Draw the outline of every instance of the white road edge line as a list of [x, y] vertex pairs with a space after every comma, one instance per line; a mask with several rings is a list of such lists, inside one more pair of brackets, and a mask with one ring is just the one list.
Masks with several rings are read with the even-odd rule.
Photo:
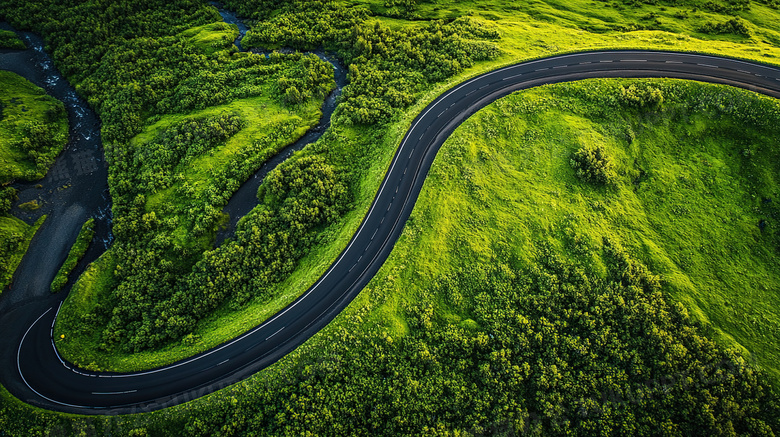
[[53, 399], [47, 397], [43, 395], [30, 386], [23, 374], [20, 365], [20, 357], [21, 349], [27, 336], [32, 328], [37, 324], [40, 319], [44, 317], [53, 307], [50, 307], [40, 316], [33, 322], [24, 334], [19, 346], [17, 353], [17, 369], [25, 385], [33, 392], [37, 395], [44, 399], [57, 404], [70, 407], [79, 408], [90, 408], [92, 407], [71, 404], [60, 402]]

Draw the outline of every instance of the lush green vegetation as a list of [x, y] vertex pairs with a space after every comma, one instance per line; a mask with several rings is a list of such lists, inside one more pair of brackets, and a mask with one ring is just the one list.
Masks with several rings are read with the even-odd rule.
[[15, 179], [30, 180], [40, 179], [44, 176], [67, 141], [68, 121], [64, 106], [61, 102], [47, 95], [45, 91], [14, 73], [0, 70], [0, 184], [5, 184]]
[[[10, 285], [14, 273], [26, 251], [34, 234], [43, 222], [44, 217], [32, 226], [7, 214], [17, 199], [16, 189], [4, 185], [17, 179], [34, 180], [42, 178], [66, 143], [68, 126], [67, 115], [61, 102], [47, 95], [45, 91], [16, 74], [0, 70], [0, 187], [0, 269], [0, 289], [4, 289]], [[0, 33], [0, 45], [15, 48], [10, 42], [15, 41], [4, 33]], [[13, 32], [8, 32], [12, 37], [17, 38]]]
[[[741, 354], [773, 371], [771, 350], [775, 316], [758, 284], [772, 272], [762, 240], [743, 244], [726, 271], [749, 273], [719, 278], [718, 253], [730, 257], [728, 249], [687, 243], [709, 241], [699, 228], [673, 222], [693, 215], [691, 206], [673, 211], [628, 194], [654, 175], [684, 175], [701, 200], [699, 179], [709, 167], [696, 156], [675, 156], [673, 171], [642, 156], [635, 165], [597, 109], [616, 112], [615, 126], [631, 126], [639, 142], [670, 145], [641, 125], [661, 122], [669, 138], [690, 127], [683, 111], [725, 111], [722, 118], [750, 116], [703, 104], [686, 108], [685, 98], [708, 94], [679, 87], [680, 96], [665, 94], [658, 83], [651, 89], [639, 85], [610, 88], [600, 101], [588, 87], [571, 86], [560, 99], [552, 90], [546, 100], [566, 100], [575, 89], [583, 93], [566, 108], [530, 100], [528, 117], [543, 118], [544, 110], [565, 112], [577, 130], [599, 134], [577, 143], [556, 130], [566, 126], [556, 119], [530, 143], [552, 134], [561, 153], [536, 181], [551, 185], [550, 175], [564, 175], [571, 187], [548, 185], [519, 200], [513, 191], [489, 197], [490, 180], [469, 160], [455, 166], [468, 190], [459, 198], [456, 184], [443, 194], [452, 209], [425, 213], [425, 196], [389, 264], [357, 301], [328, 329], [275, 367], [232, 389], [179, 408], [130, 419], [79, 419], [36, 412], [11, 401], [4, 403], [9, 432], [105, 430], [153, 434], [328, 433], [495, 433], [536, 429], [545, 434], [564, 432], [619, 434], [653, 432], [661, 423], [670, 434], [777, 431], [776, 401], [764, 375], [742, 361]], [[165, 363], [220, 343], [257, 323], [306, 289], [345, 245], [371, 201], [398, 142], [418, 110], [453, 82], [507, 63], [564, 51], [604, 47], [648, 47], [706, 51], [771, 61], [778, 57], [778, 15], [769, 4], [755, 2], [597, 3], [581, 0], [531, 2], [283, 2], [271, 1], [227, 2], [257, 21], [244, 46], [325, 48], [337, 51], [350, 67], [350, 80], [331, 129], [318, 144], [293, 157], [261, 190], [262, 205], [243, 222], [235, 240], [214, 251], [208, 247], [219, 218], [219, 173], [208, 171], [213, 153], [232, 163], [232, 153], [254, 142], [230, 143], [256, 124], [235, 108], [218, 113], [205, 112], [261, 97], [301, 115], [317, 106], [317, 99], [332, 87], [330, 67], [310, 56], [274, 54], [271, 59], [235, 52], [230, 43], [236, 30], [219, 24], [215, 9], [197, 1], [144, 1], [126, 5], [94, 0], [74, 5], [18, 0], [0, 6], [12, 23], [44, 33], [60, 69], [100, 113], [110, 170], [118, 237], [113, 249], [87, 271], [64, 307], [56, 329], [68, 334], [59, 347], [77, 362], [93, 368], [136, 369]], [[616, 172], [602, 186], [575, 177], [579, 150], [601, 151]], [[734, 238], [776, 238], [768, 202], [752, 212], [759, 221], [720, 241], [735, 242]], [[707, 216], [706, 231], [720, 238], [727, 208], [745, 207], [738, 192], [725, 190], [721, 209]], [[545, 221], [517, 224], [523, 208], [546, 209]], [[215, 141], [177, 143], [178, 134], [213, 132]], [[509, 135], [498, 119], [481, 120], [496, 141]], [[737, 184], [748, 194], [772, 186], [759, 170], [761, 185]], [[627, 214], [656, 208], [659, 224]], [[495, 149], [478, 155], [479, 163], [497, 168]], [[768, 126], [759, 126], [750, 144], [764, 144]], [[771, 148], [747, 149], [766, 165]], [[562, 216], [570, 205], [572, 236], [565, 235]], [[516, 248], [490, 241], [501, 235], [515, 236]], [[447, 151], [459, 147], [451, 142], [436, 168], [449, 166]], [[714, 345], [707, 337], [740, 349], [738, 354]], [[502, 187], [528, 182], [502, 175]], [[692, 126], [714, 128], [703, 114]], [[580, 217], [601, 217], [603, 229], [585, 221]], [[204, 294], [203, 279], [214, 284], [214, 294]], [[198, 181], [192, 206], [184, 197]], [[572, 193], [596, 199], [586, 207]], [[435, 169], [430, 185], [445, 178]], [[724, 283], [744, 291], [737, 298]], [[752, 113], [758, 126], [767, 114]], [[260, 269], [257, 281], [246, 272]], [[648, 175], [651, 163], [662, 169]]]
[[13, 275], [27, 250], [32, 239], [35, 234], [44, 221], [46, 216], [41, 217], [34, 225], [28, 225], [21, 220], [3, 213], [0, 217], [0, 242], [2, 242], [2, 246], [0, 246], [0, 290], [5, 290], [11, 283]]
[[0, 30], [0, 49], [16, 49], [23, 50], [27, 47], [25, 45], [18, 37], [13, 31]]
[[[771, 435], [780, 428], [780, 400], [765, 374], [736, 350], [717, 345], [707, 335], [715, 324], [677, 300], [713, 270], [703, 265], [679, 266], [664, 250], [660, 236], [676, 227], [692, 230], [691, 238], [706, 238], [710, 228], [694, 224], [730, 210], [737, 239], [746, 237], [743, 221], [759, 232], [756, 249], [735, 253], [756, 272], [774, 265], [780, 234], [761, 234], [755, 217], [777, 217], [775, 209], [757, 210], [752, 195], [777, 190], [777, 151], [770, 148], [780, 107], [777, 102], [727, 88], [682, 82], [600, 80], [538, 88], [503, 99], [472, 118], [449, 139], [436, 161], [409, 224], [387, 263], [358, 300], [312, 341], [272, 368], [217, 394], [180, 407], [141, 416], [113, 418], [79, 418], [39, 413], [34, 418], [12, 399], [3, 405], [8, 429], [112, 432], [137, 435], [358, 434], [659, 435]], [[581, 179], [571, 165], [571, 156], [588, 143], [601, 145], [616, 167], [616, 182], [608, 188]], [[657, 107], [633, 107], [622, 91], [633, 87], [661, 93], [665, 102]], [[659, 225], [652, 219], [678, 210], [682, 204], [704, 208], [701, 214], [686, 214], [674, 225]], [[750, 140], [760, 156], [743, 155], [743, 125], [756, 134]], [[707, 158], [714, 165], [695, 165]], [[660, 206], [653, 199], [671, 200]], [[687, 202], [704, 197], [696, 206]]]
[[[242, 176], [227, 177], [228, 184], [207, 185], [203, 192], [196, 189], [198, 201], [180, 204], [187, 193], [192, 193], [191, 171], [181, 171], [175, 185], [152, 193], [136, 184], [138, 139], [126, 139], [169, 117], [170, 111], [209, 111], [200, 108], [244, 97], [255, 90], [283, 105], [293, 105], [303, 97], [322, 95], [328, 86], [322, 61], [299, 55], [273, 55], [270, 59], [237, 52], [228, 42], [236, 35], [230, 27], [208, 23], [213, 16], [209, 9], [184, 1], [164, 6], [151, 2], [128, 13], [137, 21], [146, 23], [141, 34], [119, 22], [124, 37], [143, 39], [144, 43], [130, 46], [117, 39], [114, 46], [97, 44], [106, 54], [96, 66], [70, 70], [74, 64], [95, 62], [85, 55], [99, 49], [93, 46], [63, 67], [101, 113], [111, 168], [111, 183], [119, 232], [116, 250], [133, 254], [114, 258], [125, 266], [105, 266], [117, 272], [105, 293], [108, 308], [90, 316], [93, 332], [103, 333], [85, 344], [92, 345], [70, 358], [83, 364], [96, 360], [103, 368], [131, 370], [169, 362], [220, 343], [250, 327], [286, 304], [313, 282], [348, 240], [372, 196], [403, 129], [420, 105], [437, 93], [432, 86], [516, 59], [559, 51], [556, 45], [528, 44], [529, 38], [551, 38], [573, 47], [670, 45], [681, 50], [702, 47], [701, 42], [689, 37], [666, 38], [616, 29], [609, 35], [582, 33], [585, 18], [572, 13], [569, 20], [533, 27], [518, 27], [518, 20], [533, 18], [533, 14], [493, 4], [495, 14], [468, 14], [466, 8], [457, 13], [464, 18], [449, 22], [408, 22], [388, 17], [381, 9], [330, 2], [252, 2], [234, 6], [243, 15], [259, 20], [244, 41], [244, 46], [313, 48], [319, 45], [338, 52], [349, 65], [351, 83], [346, 88], [331, 131], [310, 153], [323, 157], [355, 202], [337, 226], [313, 229], [316, 243], [296, 256], [293, 270], [288, 263], [277, 263], [270, 283], [249, 299], [243, 294], [204, 306], [204, 313], [182, 315], [168, 307], [184, 300], [170, 301], [189, 273], [205, 254], [220, 219], [219, 208]], [[707, 44], [711, 50], [750, 56], [773, 54], [776, 49], [759, 41], [722, 38]], [[52, 41], [80, 54], [86, 48], [91, 29], [67, 44], [63, 39], [69, 30], [55, 25], [49, 31]], [[178, 26], [166, 26], [171, 18], [155, 21], [158, 13], [142, 14], [143, 7], [179, 15]], [[53, 9], [46, 14], [67, 16], [74, 26], [85, 26], [72, 10]], [[152, 68], [114, 67], [131, 58], [145, 59]], [[247, 86], [260, 72], [268, 72], [267, 81], [256, 89]], [[421, 4], [419, 17], [447, 18]], [[706, 17], [727, 17], [740, 11], [703, 12]], [[754, 54], [742, 50], [747, 42], [761, 48]], [[164, 327], [159, 335], [148, 333], [151, 325]], [[684, 25], [669, 31], [696, 34]], [[764, 16], [755, 21], [760, 28], [770, 24]], [[275, 69], [241, 69], [255, 64]], [[118, 314], [131, 314], [136, 323]], [[294, 247], [287, 247], [287, 253], [298, 253]], [[194, 60], [199, 71], [191, 71]], [[198, 294], [186, 292], [190, 300]], [[58, 328], [70, 332], [71, 325]], [[333, 224], [339, 217], [329, 216]]]
[[86, 252], [94, 237], [94, 219], [90, 218], [83, 225], [66, 259], [53, 280], [50, 288], [52, 292], [59, 292], [67, 283], [71, 273]]

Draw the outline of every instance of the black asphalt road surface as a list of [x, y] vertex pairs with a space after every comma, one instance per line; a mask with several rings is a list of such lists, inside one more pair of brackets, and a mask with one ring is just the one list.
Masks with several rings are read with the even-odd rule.
[[31, 404], [50, 409], [83, 414], [113, 414], [149, 411], [181, 403], [212, 392], [245, 378], [282, 358], [325, 326], [350, 303], [376, 273], [389, 255], [411, 212], [436, 153], [455, 128], [472, 114], [494, 101], [515, 91], [545, 84], [601, 77], [645, 78], [656, 77], [689, 79], [736, 86], [780, 98], [780, 68], [706, 55], [648, 51], [606, 51], [563, 55], [515, 65], [491, 72], [459, 84], [435, 100], [415, 119], [401, 144], [367, 215], [346, 249], [315, 285], [293, 303], [257, 328], [212, 350], [163, 368], [131, 374], [94, 373], [78, 369], [61, 359], [53, 346], [52, 327], [59, 308], [59, 297], [29, 304], [16, 313], [15, 331], [3, 333], [3, 344], [14, 345], [3, 350], [0, 366], [3, 384], [19, 398]]

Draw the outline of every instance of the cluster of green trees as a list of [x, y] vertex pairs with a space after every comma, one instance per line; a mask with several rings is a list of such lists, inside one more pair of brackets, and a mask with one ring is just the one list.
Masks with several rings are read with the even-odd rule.
[[347, 206], [349, 197], [346, 187], [335, 170], [320, 157], [312, 155], [289, 161], [270, 174], [260, 193], [265, 202], [240, 221], [235, 237], [215, 250], [204, 252], [191, 269], [191, 273], [182, 275], [184, 261], [194, 257], [173, 241], [168, 224], [153, 213], [144, 213], [142, 206], [131, 210], [116, 224], [117, 236], [121, 238], [113, 248], [119, 255], [115, 273], [118, 283], [109, 306], [98, 308], [94, 315], [84, 315], [85, 329], [102, 329], [103, 348], [117, 347], [129, 351], [139, 351], [177, 339], [191, 332], [197, 322], [225, 303], [235, 310], [252, 298], [267, 299], [271, 297], [268, 290], [292, 272], [298, 260], [317, 242], [320, 230], [337, 219]]
[[751, 37], [752, 33], [745, 20], [738, 18], [733, 18], [728, 20], [720, 22], [714, 22], [710, 21], [701, 26], [700, 31], [704, 33], [713, 34], [732, 34], [742, 36], [747, 38]]
[[115, 184], [116, 190], [124, 198], [132, 198], [139, 194], [151, 194], [169, 187], [174, 183], [174, 174], [194, 158], [224, 143], [244, 127], [240, 117], [233, 115], [224, 115], [211, 118], [188, 120], [167, 128], [155, 140], [139, 145], [130, 152], [132, 157], [127, 157], [128, 163], [117, 163], [118, 166], [128, 165], [128, 168], [122, 168], [123, 180]]
[[9, 186], [0, 188], [0, 215], [4, 215], [8, 213], [16, 200], [18, 199], [17, 195], [18, 193], [16, 189], [12, 187]]
[[279, 2], [260, 1], [226, 3], [248, 16], [263, 18], [271, 10], [270, 18], [258, 22], [242, 42], [245, 47], [276, 47], [285, 46], [307, 50], [322, 46], [336, 51], [349, 66], [349, 85], [345, 88], [336, 118], [347, 124], [371, 124], [388, 122], [401, 110], [416, 101], [416, 95], [432, 84], [453, 76], [476, 62], [495, 58], [499, 53], [497, 46], [490, 41], [499, 39], [498, 31], [478, 25], [466, 17], [450, 23], [434, 21], [412, 29], [392, 29], [377, 22], [367, 22], [368, 12], [360, 7], [347, 7], [331, 0]]
[[[37, 175], [44, 175], [52, 165], [62, 149], [63, 145], [67, 140], [65, 132], [63, 132], [59, 125], [51, 122], [44, 122], [33, 121], [22, 124], [21, 129], [21, 140], [14, 146], [26, 153], [27, 159], [35, 165]], [[60, 107], [62, 110], [61, 118], [65, 118], [64, 109]]]
[[20, 40], [14, 32], [5, 30], [0, 30], [0, 48], [11, 49], [15, 49], [24, 50], [26, 47], [24, 43]]
[[579, 178], [586, 181], [599, 185], [611, 185], [615, 183], [618, 177], [614, 162], [603, 145], [597, 145], [595, 146], [586, 146], [575, 151], [570, 161], [570, 164]]

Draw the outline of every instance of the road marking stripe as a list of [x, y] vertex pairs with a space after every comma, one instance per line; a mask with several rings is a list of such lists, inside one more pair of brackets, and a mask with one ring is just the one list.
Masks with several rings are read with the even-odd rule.
[[266, 341], [273, 337], [286, 328], [284, 327], [281, 328], [272, 334], [268, 337], [267, 336]]
[[128, 390], [130, 391], [114, 392], [93, 392], [90, 394], [95, 395], [117, 395], [133, 393], [137, 392], [137, 390]]

